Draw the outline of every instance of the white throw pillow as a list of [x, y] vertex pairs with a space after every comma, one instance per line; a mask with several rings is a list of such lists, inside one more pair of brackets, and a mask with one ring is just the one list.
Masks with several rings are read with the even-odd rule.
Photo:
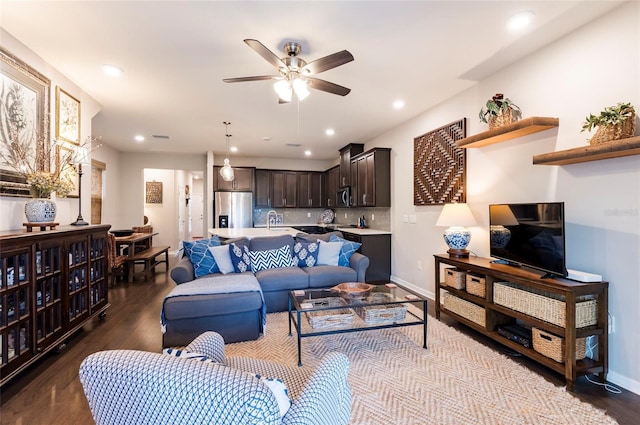
[[338, 264], [339, 257], [342, 246], [342, 242], [325, 242], [321, 240], [318, 240], [319, 244], [319, 250], [318, 254], [317, 265], [330, 265], [337, 266]]
[[211, 253], [212, 254], [219, 269], [222, 274], [234, 273], [235, 271], [231, 258], [229, 249], [229, 245], [221, 245], [208, 248]]

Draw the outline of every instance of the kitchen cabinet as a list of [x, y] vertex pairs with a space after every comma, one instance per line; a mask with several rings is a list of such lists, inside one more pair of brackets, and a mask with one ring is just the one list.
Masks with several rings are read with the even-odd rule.
[[353, 184], [351, 180], [352, 175], [351, 170], [351, 159], [364, 151], [364, 144], [358, 144], [352, 143], [340, 149], [339, 181], [338, 183], [339, 187], [349, 186]]
[[297, 187], [298, 191], [297, 196], [297, 206], [301, 208], [319, 208], [323, 206], [322, 183], [322, 173], [318, 172], [297, 172]]
[[356, 234], [340, 229], [343, 234], [344, 239], [362, 244], [358, 251], [369, 258], [370, 262], [365, 275], [366, 282], [389, 282], [391, 269], [391, 234]]
[[339, 188], [340, 172], [340, 166], [338, 165], [324, 173], [325, 184], [324, 185], [324, 191], [323, 206], [327, 207], [332, 208], [336, 207], [336, 194]]
[[254, 192], [254, 175], [255, 169], [250, 167], [233, 167], [234, 173], [234, 180], [229, 182], [223, 180], [219, 173], [221, 166], [214, 166], [213, 183], [214, 191], [239, 191]]
[[293, 208], [297, 207], [297, 173], [293, 171], [287, 171], [271, 170], [271, 208]]
[[1, 232], [0, 237], [2, 248], [0, 255], [0, 387], [5, 384], [48, 352], [60, 346], [71, 336], [96, 316], [102, 317], [108, 306], [107, 258], [106, 235], [110, 225], [91, 225], [82, 227], [64, 226], [50, 231], [30, 232], [23, 230]]
[[255, 169], [255, 208], [271, 208], [271, 170]]
[[352, 205], [356, 207], [390, 207], [390, 148], [375, 148], [371, 150], [358, 155], [351, 160]]

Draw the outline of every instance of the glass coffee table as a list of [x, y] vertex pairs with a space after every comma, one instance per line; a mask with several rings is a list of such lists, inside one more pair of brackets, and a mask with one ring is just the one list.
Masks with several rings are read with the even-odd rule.
[[[301, 355], [301, 339], [307, 337], [390, 328], [419, 325], [423, 325], [423, 348], [427, 349], [427, 302], [426, 298], [410, 295], [402, 296], [393, 284], [391, 288], [384, 285], [377, 285], [366, 299], [358, 300], [343, 299], [338, 293], [328, 289], [290, 291], [288, 304], [289, 322], [289, 336], [292, 336], [292, 323], [297, 332], [298, 366], [302, 366]], [[408, 307], [412, 304], [422, 307], [421, 314]]]

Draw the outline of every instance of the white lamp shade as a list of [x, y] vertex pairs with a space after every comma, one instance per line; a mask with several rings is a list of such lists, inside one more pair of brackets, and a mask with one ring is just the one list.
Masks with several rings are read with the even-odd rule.
[[88, 150], [84, 147], [77, 147], [73, 156], [72, 163], [75, 164], [90, 164]]
[[307, 98], [310, 94], [306, 81], [300, 78], [298, 78], [293, 81], [293, 88], [299, 100], [301, 101]]
[[466, 203], [454, 203], [450, 204], [445, 204], [445, 205], [436, 223], [436, 226], [445, 227], [449, 227], [454, 226], [459, 227], [472, 226], [476, 224], [476, 222], [471, 211]]
[[230, 166], [229, 159], [225, 158], [224, 162], [224, 166], [221, 168], [219, 172], [224, 181], [233, 181], [234, 179], [234, 171], [232, 167]]
[[287, 80], [280, 80], [274, 84], [274, 90], [282, 100], [286, 102], [290, 102], [292, 98], [292, 94], [293, 92], [292, 88], [290, 84]]

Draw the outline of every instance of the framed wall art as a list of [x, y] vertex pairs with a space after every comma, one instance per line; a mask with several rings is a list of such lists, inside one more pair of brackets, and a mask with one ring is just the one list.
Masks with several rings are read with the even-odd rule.
[[456, 147], [456, 141], [466, 137], [466, 119], [464, 118], [419, 136], [414, 139], [414, 205], [439, 205], [456, 202], [466, 202], [466, 150]]
[[49, 152], [49, 104], [50, 80], [42, 75], [9, 52], [0, 46], [0, 150], [2, 157], [0, 164], [0, 196], [30, 197], [29, 187], [23, 174], [19, 173], [10, 164], [10, 152], [9, 147], [13, 144], [26, 154], [28, 161], [33, 162], [32, 167], [41, 170], [49, 170], [50, 161]]
[[162, 182], [157, 182], [154, 181], [150, 182], [146, 182], [146, 204], [163, 204], [163, 186]]
[[[56, 145], [56, 169], [62, 179], [63, 178], [69, 179], [74, 185], [74, 189], [65, 197], [70, 198], [79, 198], [79, 176], [71, 162], [71, 158], [73, 158], [74, 150], [71, 148], [66, 147], [62, 145]], [[67, 165], [65, 168], [63, 161], [66, 161]]]
[[59, 87], [56, 87], [56, 139], [71, 143], [78, 145], [80, 144], [80, 101], [69, 94]]

